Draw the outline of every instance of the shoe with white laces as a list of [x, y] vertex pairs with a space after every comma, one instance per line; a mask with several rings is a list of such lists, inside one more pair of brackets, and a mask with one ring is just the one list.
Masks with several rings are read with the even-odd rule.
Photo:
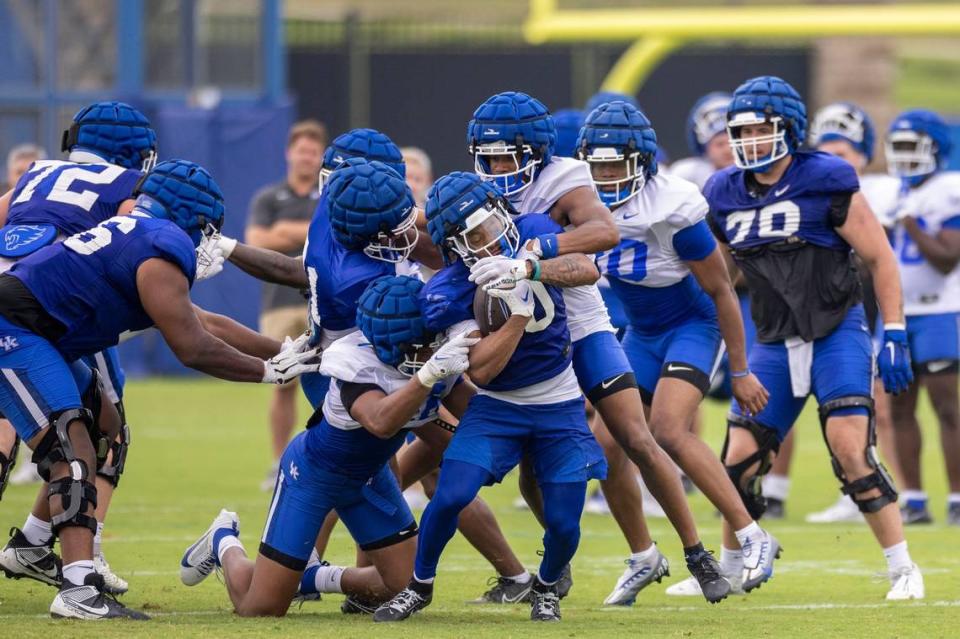
[[645, 560], [639, 560], [629, 559], [625, 560], [627, 567], [617, 581], [616, 586], [603, 602], [604, 606], [629, 606], [634, 603], [639, 592], [647, 586], [654, 582], [661, 582], [664, 576], [669, 576], [669, 564], [666, 557], [658, 549], [651, 557]]
[[890, 573], [889, 577], [891, 583], [891, 587], [886, 596], [886, 600], [891, 601], [898, 601], [916, 599], [923, 599], [925, 596], [924, 580], [918, 566], [914, 562], [908, 567], [903, 569], [895, 573]]
[[239, 536], [239, 519], [236, 513], [222, 509], [210, 526], [197, 541], [187, 548], [182, 557], [180, 564], [180, 575], [182, 583], [188, 586], [193, 586], [199, 584], [216, 568], [217, 560], [213, 542], [215, 532], [220, 529], [230, 529], [235, 536]]
[[743, 582], [743, 591], [748, 592], [759, 587], [773, 576], [774, 568], [774, 560], [780, 556], [782, 550], [778, 540], [768, 532], [761, 529], [760, 534], [749, 538], [741, 545], [744, 563]]
[[[668, 587], [665, 591], [666, 595], [677, 596], [705, 596], [700, 584], [696, 577], [692, 576]], [[742, 585], [742, 574], [735, 575], [731, 574], [721, 573], [724, 578], [730, 583], [730, 589], [727, 595], [745, 595]]]
[[542, 583], [536, 576], [530, 592], [531, 610], [531, 621], [558, 622], [561, 620], [560, 606], [560, 598], [558, 594], [556, 584], [548, 585]]
[[78, 585], [64, 580], [61, 588], [51, 604], [50, 613], [53, 618], [64, 618], [90, 620], [115, 619], [148, 620], [149, 616], [139, 611], [128, 608], [121, 604], [117, 600], [105, 593], [103, 579], [99, 573], [92, 572], [86, 576], [83, 584]]
[[865, 522], [864, 518], [858, 507], [848, 495], [841, 495], [839, 499], [831, 506], [821, 511], [808, 514], [805, 518], [806, 523], [832, 523]]
[[47, 544], [35, 545], [28, 541], [20, 529], [13, 527], [10, 531], [11, 538], [0, 552], [0, 568], [7, 578], [20, 579], [25, 577], [36, 580], [44, 584], [60, 587], [62, 580], [62, 563], [60, 557], [53, 551], [53, 539]]
[[529, 601], [529, 595], [533, 582], [533, 576], [524, 583], [510, 578], [497, 575], [490, 578], [487, 584], [492, 587], [475, 599], [467, 602], [475, 604], [515, 604]]
[[121, 595], [126, 593], [129, 588], [128, 582], [114, 573], [105, 558], [102, 552], [94, 555], [94, 570], [103, 577], [105, 589], [106, 592], [113, 595]]
[[432, 585], [412, 583], [389, 601], [382, 604], [375, 610], [373, 617], [374, 622], [394, 622], [403, 621], [413, 614], [427, 607], [432, 602]]

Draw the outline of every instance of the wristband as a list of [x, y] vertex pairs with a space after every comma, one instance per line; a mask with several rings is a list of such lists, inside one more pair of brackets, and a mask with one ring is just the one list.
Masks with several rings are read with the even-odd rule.
[[752, 373], [749, 368], [742, 371], [731, 371], [730, 374], [731, 378], [743, 378], [748, 376]]
[[557, 234], [553, 233], [549, 233], [538, 236], [540, 252], [543, 258], [548, 259], [556, 257], [558, 254], [559, 246], [558, 248]]
[[541, 268], [538, 260], [529, 260], [532, 265], [532, 272], [529, 278], [532, 281], [539, 281], [541, 274]]
[[903, 331], [905, 330], [905, 323], [884, 323], [884, 331], [892, 331], [896, 330]]

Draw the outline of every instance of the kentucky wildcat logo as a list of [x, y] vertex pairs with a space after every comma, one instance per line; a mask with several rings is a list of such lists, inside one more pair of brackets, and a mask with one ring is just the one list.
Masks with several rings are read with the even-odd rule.
[[9, 229], [4, 233], [5, 247], [7, 251], [11, 251], [39, 240], [46, 232], [46, 227], [27, 225], [18, 225]]
[[17, 339], [11, 336], [5, 336], [0, 339], [0, 348], [1, 346], [6, 353], [14, 349], [20, 347]]

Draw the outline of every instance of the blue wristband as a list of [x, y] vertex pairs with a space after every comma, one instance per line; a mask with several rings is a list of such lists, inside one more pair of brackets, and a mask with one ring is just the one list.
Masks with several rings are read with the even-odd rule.
[[729, 375], [733, 378], [743, 378], [748, 376], [752, 373], [749, 368], [742, 371], [731, 371]]
[[557, 234], [553, 233], [549, 233], [538, 236], [541, 254], [543, 258], [548, 259], [556, 257], [558, 254], [559, 246], [558, 248]]

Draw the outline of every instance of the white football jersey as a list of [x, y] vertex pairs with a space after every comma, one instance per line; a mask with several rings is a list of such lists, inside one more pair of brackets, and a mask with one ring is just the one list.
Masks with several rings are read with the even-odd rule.
[[878, 220], [885, 226], [891, 225], [899, 203], [901, 188], [901, 181], [895, 177], [883, 174], [868, 174], [860, 177], [860, 189]]
[[[705, 218], [709, 206], [695, 184], [673, 175], [658, 174], [648, 180], [639, 193], [614, 210], [614, 218], [620, 232], [621, 243], [615, 250], [605, 252], [597, 259], [602, 271], [628, 283], [657, 288], [675, 285], [690, 274], [689, 268], [677, 255], [673, 246], [673, 237], [678, 231], [696, 224]], [[642, 267], [638, 269], [637, 252], [641, 244], [645, 246], [646, 254]], [[615, 254], [619, 259], [611, 270], [611, 259]]]
[[[960, 312], [960, 269], [956, 269], [945, 275], [931, 266], [924, 258], [901, 224], [894, 231], [894, 249], [899, 263], [904, 299], [904, 311], [907, 316]], [[960, 216], [960, 172], [950, 172], [937, 173], [917, 188], [911, 189], [902, 195], [899, 205], [903, 212], [915, 218], [927, 234], [936, 235], [946, 220]]]
[[[338, 381], [361, 384], [374, 384], [388, 394], [395, 392], [408, 383], [411, 378], [379, 360], [372, 347], [361, 331], [357, 330], [335, 342], [323, 352], [320, 373], [333, 379], [322, 408], [324, 417], [331, 426], [344, 430], [353, 430], [363, 427], [351, 417], [342, 403]], [[450, 393], [458, 378], [454, 376], [443, 381], [444, 386], [439, 393], [433, 392], [420, 407], [415, 417], [403, 427], [408, 429], [418, 427], [436, 418], [440, 399]]]
[[[559, 198], [576, 188], [584, 186], [594, 188], [589, 166], [586, 162], [570, 158], [554, 157], [531, 184], [521, 192], [510, 197], [510, 201], [519, 214], [540, 213], [547, 214]], [[615, 332], [600, 293], [595, 285], [563, 288], [564, 303], [566, 307], [568, 327], [573, 343], [593, 333], [602, 331]]]
[[[711, 162], [701, 157], [688, 157], [671, 164], [665, 173], [674, 176], [679, 177], [695, 184], [701, 191], [707, 180], [716, 170]], [[665, 172], [661, 170], [658, 174], [662, 176]]]

